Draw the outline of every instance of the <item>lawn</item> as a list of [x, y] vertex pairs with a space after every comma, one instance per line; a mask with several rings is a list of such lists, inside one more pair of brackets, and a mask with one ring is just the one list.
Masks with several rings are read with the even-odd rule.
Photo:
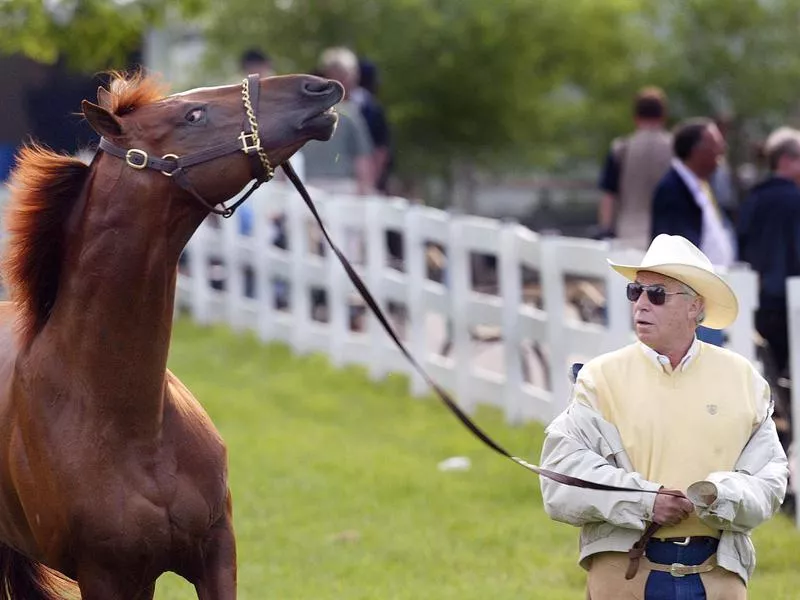
[[[294, 357], [284, 345], [262, 345], [249, 335], [236, 335], [222, 328], [199, 328], [182, 319], [176, 323], [169, 367], [189, 386], [208, 411], [228, 444], [238, 546], [239, 599], [324, 600], [497, 600], [514, 599], [583, 600], [584, 574], [577, 565], [577, 529], [550, 521], [542, 510], [538, 478], [482, 446], [433, 398], [421, 400], [408, 397], [404, 379], [396, 375], [379, 384], [370, 383], [361, 369], [333, 370], [323, 356]], [[754, 534], [759, 563], [749, 597], [756, 599], [800, 598], [800, 535], [786, 518], [777, 517]], [[495, 410], [479, 410], [477, 421], [513, 453], [537, 461], [543, 436], [542, 426], [509, 427]], [[158, 580], [157, 600], [194, 600], [193, 587], [169, 573]], [[470, 470], [441, 472], [436, 465], [451, 456], [467, 456], [471, 462]]]

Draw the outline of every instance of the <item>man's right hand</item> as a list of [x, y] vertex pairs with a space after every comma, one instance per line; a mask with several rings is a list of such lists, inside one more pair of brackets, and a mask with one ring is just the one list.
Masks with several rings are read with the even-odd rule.
[[694, 512], [694, 505], [683, 493], [678, 490], [662, 490], [670, 492], [677, 492], [680, 496], [675, 496], [662, 493], [657, 494], [654, 505], [653, 517], [653, 521], [664, 526], [670, 526], [677, 525]]

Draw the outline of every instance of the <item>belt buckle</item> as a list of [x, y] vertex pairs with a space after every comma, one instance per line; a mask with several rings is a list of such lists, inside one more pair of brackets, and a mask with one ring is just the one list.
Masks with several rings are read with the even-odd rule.
[[691, 536], [687, 536], [681, 541], [672, 541], [673, 544], [681, 546], [688, 546], [691, 540]]
[[679, 572], [679, 568], [684, 568], [687, 566], [680, 563], [671, 563], [669, 571], [670, 575], [674, 577], [684, 577], [686, 573]]

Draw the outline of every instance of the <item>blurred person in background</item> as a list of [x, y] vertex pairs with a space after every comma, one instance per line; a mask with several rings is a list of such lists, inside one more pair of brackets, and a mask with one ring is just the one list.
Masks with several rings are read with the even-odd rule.
[[670, 133], [665, 129], [667, 114], [667, 99], [663, 91], [655, 87], [646, 87], [636, 95], [633, 108], [635, 130], [632, 134], [614, 140], [607, 155], [600, 179], [600, 188], [603, 192], [598, 211], [598, 230], [596, 238], [617, 237], [624, 245], [644, 250], [650, 241], [651, 201], [655, 187], [669, 168], [672, 155], [672, 141]]
[[318, 72], [321, 76], [341, 82], [345, 90], [345, 99], [337, 105], [336, 110], [339, 115], [339, 121], [335, 132], [331, 139], [325, 142], [311, 140], [304, 147], [305, 169], [309, 184], [331, 193], [366, 195], [374, 192], [375, 175], [373, 165], [373, 147], [368, 128], [357, 104], [353, 102], [352, 95], [359, 83], [359, 67], [356, 55], [349, 49], [342, 47], [327, 48], [320, 57]]
[[[719, 206], [709, 182], [725, 152], [725, 142], [716, 124], [708, 118], [692, 118], [679, 123], [673, 134], [673, 156], [671, 167], [658, 183], [653, 196], [651, 227], [651, 235], [653, 239], [660, 234], [680, 235], [699, 247], [716, 268], [728, 269], [733, 263], [736, 255], [732, 226]], [[698, 338], [711, 344], [722, 345], [724, 341], [723, 331], [699, 327]]]
[[380, 192], [386, 194], [392, 158], [390, 128], [384, 109], [378, 98], [378, 87], [379, 83], [377, 66], [373, 62], [362, 58], [359, 62], [359, 84], [352, 92], [351, 96], [354, 103], [358, 106], [369, 131], [373, 145], [373, 169], [375, 176], [375, 187]]
[[258, 74], [262, 77], [268, 77], [277, 75], [273, 65], [271, 57], [266, 53], [254, 47], [243, 52], [240, 58], [240, 70], [243, 76], [251, 74]]
[[769, 173], [765, 180], [753, 187], [742, 205], [737, 229], [740, 260], [749, 264], [759, 275], [759, 299], [755, 319], [756, 329], [767, 342], [778, 373], [783, 375], [788, 368], [789, 352], [786, 281], [788, 277], [800, 275], [800, 186], [800, 130], [783, 127], [769, 135], [764, 149], [768, 164]]

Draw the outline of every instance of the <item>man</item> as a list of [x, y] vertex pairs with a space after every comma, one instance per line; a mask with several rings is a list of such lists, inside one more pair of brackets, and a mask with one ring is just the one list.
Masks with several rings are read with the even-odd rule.
[[606, 160], [600, 180], [600, 187], [603, 192], [598, 211], [599, 237], [615, 236], [626, 245], [644, 250], [649, 242], [651, 201], [655, 186], [669, 167], [672, 155], [671, 136], [664, 128], [667, 114], [666, 97], [659, 88], [649, 87], [638, 92], [634, 104], [635, 132], [626, 137], [614, 140]]
[[366, 124], [373, 143], [373, 170], [376, 189], [384, 194], [388, 194], [387, 185], [392, 158], [391, 153], [391, 138], [389, 125], [385, 110], [378, 98], [378, 73], [376, 65], [367, 59], [360, 59], [359, 64], [359, 84], [352, 92], [351, 99], [358, 106]]
[[337, 47], [328, 49], [323, 52], [320, 59], [319, 74], [327, 78], [339, 81], [345, 89], [345, 98], [336, 108], [339, 115], [339, 121], [335, 133], [329, 141], [321, 142], [312, 140], [303, 147], [306, 172], [310, 184], [332, 193], [343, 193], [365, 195], [374, 192], [373, 148], [369, 132], [358, 107], [350, 98], [359, 81], [359, 67], [356, 55], [350, 49]]
[[753, 188], [743, 204], [740, 214], [738, 232], [740, 260], [747, 262], [759, 275], [759, 303], [755, 318], [757, 331], [768, 343], [778, 373], [782, 374], [788, 368], [789, 349], [787, 313], [786, 278], [800, 274], [800, 165], [800, 131], [782, 127], [768, 138], [765, 148], [770, 174], [767, 179]]
[[[671, 167], [658, 184], [653, 197], [651, 232], [653, 238], [663, 233], [683, 236], [700, 248], [716, 267], [728, 268], [735, 260], [733, 234], [723, 212], [716, 201], [709, 182], [725, 152], [725, 144], [719, 129], [709, 118], [694, 118], [680, 123], [675, 129], [673, 141], [674, 156]], [[702, 328], [698, 333], [701, 340], [719, 345], [723, 343], [723, 333]]]
[[[638, 342], [591, 360], [578, 373], [569, 407], [547, 427], [541, 465], [545, 468], [584, 479], [641, 490], [637, 492], [588, 491], [541, 479], [544, 506], [551, 518], [581, 527], [579, 564], [588, 570], [588, 589], [591, 600], [622, 598], [736, 600], [747, 598], [746, 584], [756, 563], [748, 532], [774, 514], [785, 496], [788, 462], [775, 433], [768, 385], [747, 360], [727, 350], [701, 342], [694, 335], [699, 322], [722, 328], [733, 322], [738, 312], [737, 298], [700, 250], [680, 236], [659, 235], [652, 243], [640, 265], [609, 264], [630, 281], [628, 289]], [[653, 522], [659, 526], [645, 548], [645, 555], [636, 565], [626, 553]], [[635, 573], [626, 579], [628, 567]]]

